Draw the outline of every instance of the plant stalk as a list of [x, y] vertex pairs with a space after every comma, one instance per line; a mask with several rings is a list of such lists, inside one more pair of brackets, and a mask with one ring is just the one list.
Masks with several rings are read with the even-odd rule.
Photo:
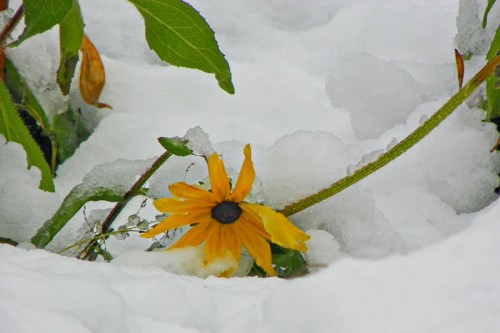
[[363, 179], [401, 155], [412, 147], [426, 136], [454, 111], [491, 75], [500, 64], [500, 56], [495, 56], [471, 79], [434, 114], [413, 132], [391, 149], [381, 155], [374, 161], [362, 167], [351, 175], [345, 177], [328, 187], [289, 205], [278, 211], [286, 216], [290, 216], [329, 198]]
[[[158, 169], [172, 154], [166, 150], [151, 166], [132, 186], [124, 195], [124, 200], [117, 203], [108, 215], [104, 221], [102, 225], [102, 229], [100, 235], [107, 233], [107, 232], [116, 218], [124, 208], [130, 200], [135, 196], [139, 194], [142, 187], [146, 182]], [[77, 258], [79, 259], [93, 261], [93, 257], [92, 255], [94, 252], [98, 238], [98, 234], [80, 253]]]
[[4, 27], [0, 33], [0, 45], [3, 49], [6, 40], [12, 31], [17, 25], [24, 14], [24, 5], [21, 5], [13, 16], [8, 22], [6, 26]]

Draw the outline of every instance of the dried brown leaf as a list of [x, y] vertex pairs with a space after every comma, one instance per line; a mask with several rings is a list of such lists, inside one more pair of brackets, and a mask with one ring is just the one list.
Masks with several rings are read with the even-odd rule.
[[459, 89], [461, 89], [463, 84], [464, 70], [464, 63], [463, 58], [457, 49], [455, 49], [455, 57], [457, 69], [457, 74]]
[[106, 104], [99, 102], [99, 98], [105, 84], [105, 70], [98, 52], [86, 35], [84, 35], [81, 47], [82, 57], [80, 71], [80, 92], [83, 100], [88, 104], [93, 105], [99, 108], [108, 108], [112, 109], [112, 107]]

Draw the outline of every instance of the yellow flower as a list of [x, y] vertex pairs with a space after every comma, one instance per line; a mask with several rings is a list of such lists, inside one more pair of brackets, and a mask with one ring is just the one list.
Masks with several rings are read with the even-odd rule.
[[[170, 184], [169, 189], [174, 198], [161, 198], [154, 201], [154, 205], [160, 212], [171, 213], [165, 220], [143, 234], [142, 237], [149, 238], [165, 231], [187, 225], [194, 225], [168, 250], [189, 246], [196, 246], [205, 241], [205, 261], [207, 265], [218, 259], [226, 258], [229, 254], [236, 264], [239, 261], [243, 245], [257, 263], [269, 276], [274, 276], [275, 272], [272, 265], [272, 259], [269, 241], [286, 248], [294, 249], [303, 252], [307, 250], [305, 243], [310, 237], [296, 227], [283, 215], [274, 211], [269, 207], [248, 203], [243, 201], [250, 191], [255, 178], [250, 145], [247, 144], [244, 149], [245, 158], [235, 186], [232, 191], [223, 163], [216, 153], [208, 158], [208, 171], [212, 189], [209, 191], [181, 182]], [[230, 276], [232, 270], [224, 273]]]

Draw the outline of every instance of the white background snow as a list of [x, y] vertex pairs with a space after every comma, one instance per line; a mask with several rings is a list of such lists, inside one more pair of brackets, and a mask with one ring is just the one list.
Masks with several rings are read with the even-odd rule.
[[[443, 104], [457, 89], [453, 48], [478, 54], [466, 63], [466, 80], [484, 64], [484, 56], [500, 16], [495, 6], [485, 32], [479, 26], [486, 1], [474, 0], [355, 0], [189, 1], [208, 20], [231, 67], [236, 93], [233, 97], [220, 90], [213, 76], [201, 72], [164, 65], [146, 45], [141, 17], [131, 4], [123, 0], [80, 0], [88, 35], [102, 55], [108, 80], [101, 99], [114, 110], [94, 110], [81, 104], [76, 83], [68, 100], [60, 97], [54, 79], [58, 63], [58, 37], [56, 29], [27, 41], [9, 53], [42, 101], [54, 113], [63, 111], [68, 103], [81, 107], [96, 130], [58, 170], [55, 194], [38, 191], [39, 173], [36, 169], [26, 170], [26, 158], [20, 146], [0, 138], [0, 235], [25, 243], [19, 248], [0, 245], [0, 331], [6, 332], [480, 332], [500, 331], [500, 224], [500, 204], [492, 190], [498, 185], [499, 155], [488, 152], [498, 137], [493, 125], [481, 122], [485, 114], [470, 100], [418, 145], [379, 172], [330, 199], [290, 218], [312, 236], [307, 257], [313, 273], [293, 280], [247, 278], [220, 279], [189, 276], [192, 253], [180, 258], [164, 253], [142, 253], [151, 242], [131, 237], [123, 241], [109, 241], [109, 248], [118, 257], [112, 264], [83, 262], [41, 250], [24, 249], [32, 235], [57, 208], [66, 194], [97, 165], [112, 162], [119, 167], [129, 163], [117, 159], [139, 160], [133, 165], [138, 168], [163, 152], [156, 139], [161, 136], [183, 136], [190, 127], [201, 126], [228, 167], [238, 172], [244, 143], [250, 143], [263, 199], [276, 209], [335, 182], [403, 138]], [[198, 182], [206, 177], [206, 163], [199, 158], [171, 159], [150, 182], [154, 196], [168, 196], [167, 185], [175, 181]], [[48, 247], [53, 253], [74, 242], [85, 217], [81, 211]], [[139, 209], [141, 200], [134, 200], [118, 220], [118, 226]], [[106, 182], [120, 181], [124, 175], [111, 173], [101, 175]], [[111, 206], [99, 203], [87, 205], [86, 212]], [[150, 218], [156, 214], [149, 204], [140, 212]], [[14, 9], [20, 1], [10, 1]]]

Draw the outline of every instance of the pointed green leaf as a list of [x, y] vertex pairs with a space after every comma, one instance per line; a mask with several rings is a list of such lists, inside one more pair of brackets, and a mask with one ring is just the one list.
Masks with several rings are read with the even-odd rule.
[[73, 0], [73, 4], [70, 10], [64, 19], [60, 24], [59, 30], [60, 32], [60, 61], [59, 68], [57, 72], [57, 82], [63, 95], [69, 94], [72, 79], [74, 75], [76, 65], [79, 59], [79, 51], [82, 43], [84, 32], [84, 24], [79, 4], [77, 0]]
[[[487, 110], [486, 121], [500, 121], [500, 90], [499, 86], [500, 82], [500, 78], [498, 74], [498, 67], [494, 74], [491, 74], [486, 81]], [[489, 50], [486, 57], [487, 60], [491, 60], [500, 50], [500, 25], [499, 25]]]
[[5, 136], [7, 141], [13, 141], [22, 145], [27, 155], [28, 165], [31, 166], [35, 166], [41, 170], [41, 176], [40, 189], [52, 192], [55, 190], [51, 170], [44, 157], [39, 147], [33, 139], [25, 125], [15, 109], [9, 94], [4, 83], [0, 81], [0, 132]]
[[219, 49], [212, 30], [203, 17], [190, 5], [180, 0], [129, 0], [138, 10], [144, 18], [146, 30], [146, 38], [149, 45], [158, 55], [161, 59], [173, 65], [178, 66], [198, 69], [215, 75], [220, 87], [232, 95], [234, 92], [229, 65]]
[[180, 156], [187, 156], [193, 154], [192, 150], [187, 147], [186, 142], [178, 137], [166, 138], [168, 137], [162, 137], [158, 138], [159, 143], [170, 153], [173, 155]]
[[[94, 167], [83, 179], [82, 183], [76, 185], [64, 199], [60, 207], [52, 217], [46, 221], [31, 240], [32, 244], [39, 248], [44, 248], [79, 210], [86, 203], [90, 201], [102, 201], [117, 202], [126, 201], [136, 195], [144, 195], [142, 188], [147, 179], [142, 176], [143, 181], [139, 183], [136, 179], [138, 175], [142, 175], [151, 171], [155, 167], [150, 165], [149, 161], [128, 161], [119, 159], [113, 162], [107, 163]], [[162, 160], [165, 161], [169, 155]], [[159, 167], [160, 163], [154, 170]]]
[[16, 102], [22, 104], [23, 108], [29, 109], [31, 115], [39, 122], [41, 127], [45, 130], [50, 129], [50, 124], [45, 112], [31, 91], [24, 79], [20, 75], [17, 69], [8, 57], [6, 60], [6, 79], [9, 91]]
[[483, 30], [486, 27], [487, 23], [487, 17], [491, 9], [496, 1], [497, 0], [488, 0], [488, 3], [483, 17], [482, 26]]
[[51, 219], [47, 220], [32, 238], [30, 242], [38, 248], [45, 248], [55, 236], [81, 208], [86, 203], [90, 201], [99, 201], [103, 200], [113, 202], [123, 201], [123, 193], [104, 187], [97, 187], [90, 190], [85, 186], [87, 185], [83, 183], [76, 186], [64, 199], [60, 207]]
[[73, 4], [73, 0], [23, 0], [24, 8], [24, 14], [26, 27], [24, 31], [17, 41], [11, 44], [13, 47], [18, 45], [27, 39], [37, 34], [43, 33], [62, 21], [70, 10]]

